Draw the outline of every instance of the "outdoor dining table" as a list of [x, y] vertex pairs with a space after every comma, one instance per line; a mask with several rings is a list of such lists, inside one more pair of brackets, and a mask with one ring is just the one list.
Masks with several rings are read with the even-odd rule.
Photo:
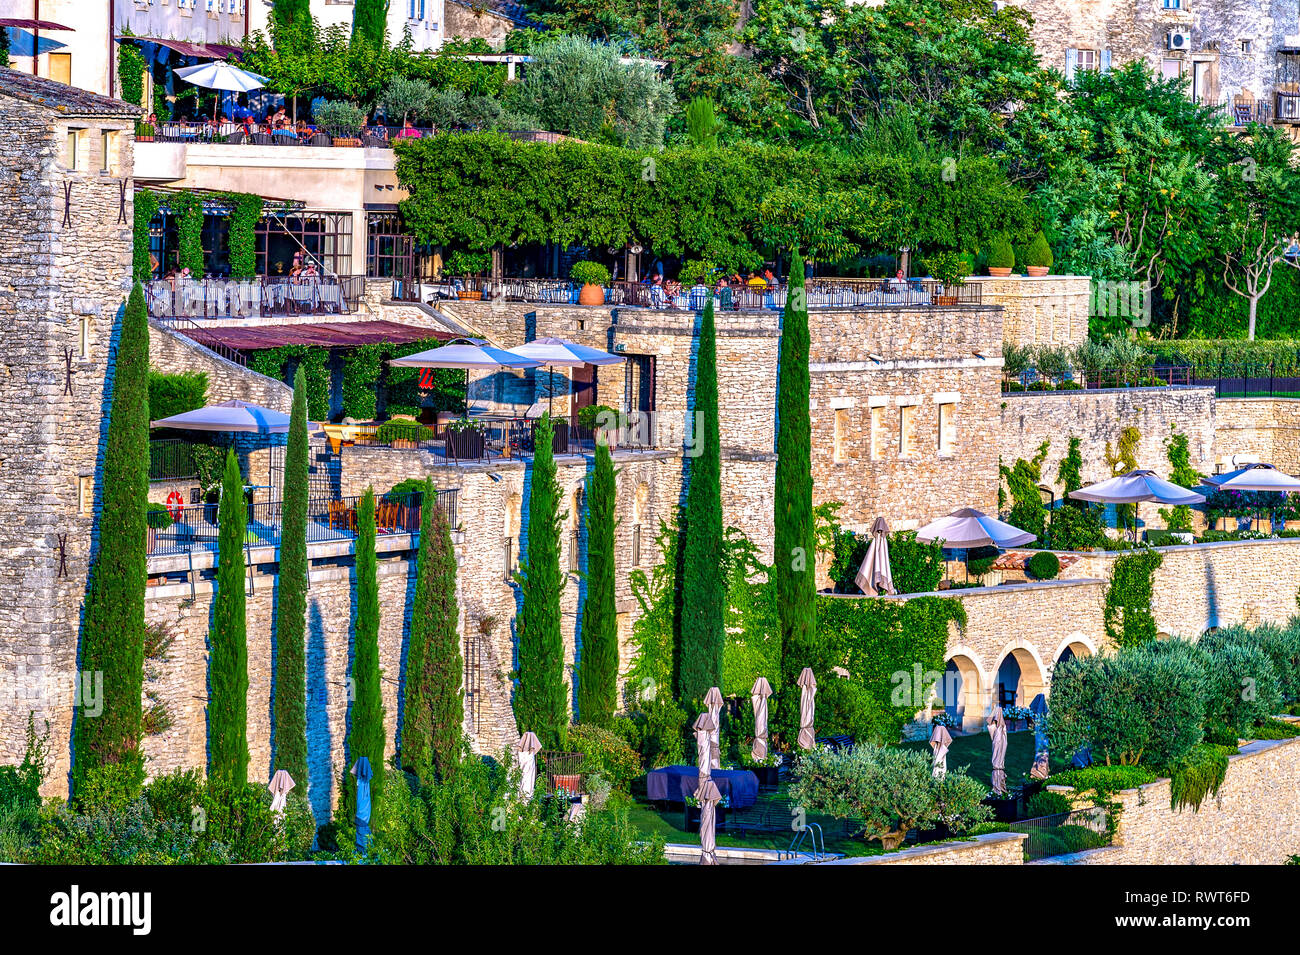
[[[693, 796], [699, 784], [698, 767], [691, 765], [674, 765], [653, 770], [646, 774], [647, 798], [652, 801], [662, 801], [684, 803], [688, 796]], [[756, 774], [748, 770], [719, 770], [712, 771], [711, 777], [723, 797], [729, 797], [730, 808], [740, 809], [756, 804], [759, 788], [759, 781]]]

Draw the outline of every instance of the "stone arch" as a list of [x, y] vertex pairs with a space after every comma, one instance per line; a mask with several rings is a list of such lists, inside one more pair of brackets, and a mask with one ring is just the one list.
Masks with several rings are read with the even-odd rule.
[[1058, 647], [1052, 657], [1053, 665], [1062, 662], [1067, 659], [1083, 657], [1096, 655], [1098, 651], [1095, 643], [1080, 631], [1075, 631], [1066, 637]]
[[963, 645], [957, 645], [946, 655], [944, 675], [936, 689], [947, 713], [959, 719], [962, 729], [978, 728], [982, 724], [987, 696], [983, 665], [975, 651]]
[[998, 658], [997, 667], [990, 682], [991, 700], [994, 705], [1009, 705], [1028, 706], [1037, 694], [1047, 692], [1046, 670], [1036, 649], [1023, 640], [1017, 640], [1007, 645]]

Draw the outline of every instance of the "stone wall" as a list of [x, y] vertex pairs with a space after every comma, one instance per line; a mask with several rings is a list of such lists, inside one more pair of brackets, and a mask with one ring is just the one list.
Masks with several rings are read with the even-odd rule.
[[511, 18], [496, 13], [482, 4], [457, 2], [457, 0], [446, 0], [444, 8], [445, 25], [444, 32], [448, 39], [485, 39], [494, 50], [502, 49], [507, 35], [518, 27]]
[[1003, 336], [1005, 341], [1023, 344], [1077, 345], [1088, 338], [1091, 280], [1088, 276], [1065, 276], [1049, 275], [1042, 277], [1012, 276], [1004, 278], [988, 277], [969, 277], [966, 283], [980, 287], [983, 305], [1001, 306], [1003, 310]]
[[[65, 792], [80, 619], [95, 534], [94, 511], [100, 499], [100, 460], [107, 427], [115, 346], [130, 278], [134, 107], [0, 68], [0, 202], [7, 214], [0, 235], [0, 322], [7, 339], [0, 361], [0, 405], [5, 439], [0, 449], [0, 497], [7, 511], [0, 538], [0, 763], [18, 763], [24, 751], [23, 728], [31, 711], [39, 727], [48, 720], [54, 745], [47, 792]], [[76, 161], [68, 148], [70, 134], [76, 140]]]
[[1232, 456], [1238, 455], [1246, 459], [1272, 464], [1279, 469], [1292, 474], [1300, 473], [1300, 399], [1266, 398], [1219, 398], [1215, 404], [1213, 458], [1223, 471], [1233, 470]]
[[1300, 851], [1300, 803], [1294, 796], [1300, 785], [1300, 739], [1255, 741], [1242, 746], [1239, 754], [1229, 757], [1229, 770], [1217, 795], [1206, 798], [1199, 809], [1171, 810], [1169, 779], [1162, 779], [1138, 789], [1123, 791], [1114, 797], [1122, 806], [1114, 841], [1109, 847], [1044, 861], [1068, 864], [1197, 865], [1279, 865]]
[[236, 399], [248, 401], [288, 413], [292, 405], [292, 390], [288, 385], [255, 372], [228, 359], [155, 321], [150, 321], [150, 362], [153, 369], [170, 374], [186, 372], [205, 372], [208, 380], [207, 400], [210, 404]]
[[1023, 843], [1028, 838], [1027, 834], [1004, 832], [976, 836], [967, 840], [922, 846], [874, 856], [844, 858], [825, 862], [818, 865], [1016, 865], [1023, 863]]

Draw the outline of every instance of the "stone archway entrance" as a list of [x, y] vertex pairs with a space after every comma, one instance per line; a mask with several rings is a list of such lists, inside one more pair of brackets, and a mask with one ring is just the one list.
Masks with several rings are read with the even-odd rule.
[[992, 704], [1004, 707], [1011, 705], [1028, 706], [1035, 696], [1045, 691], [1045, 680], [1042, 670], [1033, 654], [1023, 647], [1011, 648], [1002, 658], [994, 675]]
[[984, 697], [980, 669], [972, 658], [962, 653], [956, 653], [947, 662], [944, 674], [937, 691], [946, 713], [955, 719], [964, 730], [982, 725], [984, 711]]

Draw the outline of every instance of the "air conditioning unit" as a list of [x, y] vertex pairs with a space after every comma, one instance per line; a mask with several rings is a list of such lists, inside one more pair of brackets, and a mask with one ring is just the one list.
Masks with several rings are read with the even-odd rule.
[[1190, 50], [1191, 46], [1191, 35], [1189, 30], [1179, 28], [1169, 31], [1166, 37], [1167, 49], [1174, 51], [1180, 51], [1185, 52]]

